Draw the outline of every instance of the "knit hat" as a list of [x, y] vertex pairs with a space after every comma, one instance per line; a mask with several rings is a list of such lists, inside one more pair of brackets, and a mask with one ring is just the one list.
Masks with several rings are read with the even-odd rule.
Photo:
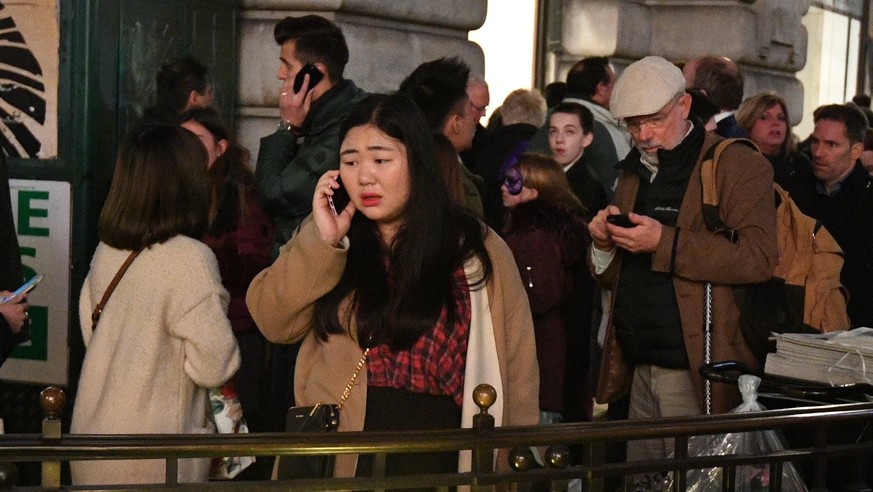
[[610, 101], [610, 109], [615, 118], [622, 118], [647, 115], [656, 113], [666, 105], [677, 95], [685, 92], [685, 80], [680, 69], [672, 63], [661, 57], [653, 56], [648, 56], [628, 66], [617, 80], [613, 89]]

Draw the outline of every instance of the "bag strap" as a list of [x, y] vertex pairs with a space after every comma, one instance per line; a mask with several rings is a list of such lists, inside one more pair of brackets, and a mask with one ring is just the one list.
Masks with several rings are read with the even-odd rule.
[[738, 238], [738, 230], [729, 228], [722, 220], [719, 213], [720, 200], [716, 183], [716, 169], [722, 153], [731, 145], [735, 143], [743, 143], [751, 148], [756, 152], [760, 152], [755, 143], [748, 139], [742, 138], [729, 138], [721, 141], [708, 149], [701, 164], [702, 208], [704, 221], [708, 229], [712, 232], [722, 235], [732, 242], [736, 242]]
[[359, 374], [363, 368], [366, 362], [370, 349], [368, 346], [364, 351], [351, 378], [347, 384], [339, 401], [338, 410], [342, 410], [344, 404], [351, 395], [351, 391]]
[[141, 248], [132, 252], [121, 266], [104, 293], [104, 294], [92, 313], [92, 332], [96, 330], [96, 327], [106, 303], [130, 265], [143, 249]]

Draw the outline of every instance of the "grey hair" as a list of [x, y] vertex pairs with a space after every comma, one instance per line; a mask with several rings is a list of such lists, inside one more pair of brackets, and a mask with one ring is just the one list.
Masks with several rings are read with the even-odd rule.
[[501, 109], [502, 120], [504, 125], [509, 125], [523, 123], [539, 127], [544, 124], [547, 107], [545, 98], [537, 91], [533, 91], [525, 89], [517, 89], [509, 94], [504, 100]]

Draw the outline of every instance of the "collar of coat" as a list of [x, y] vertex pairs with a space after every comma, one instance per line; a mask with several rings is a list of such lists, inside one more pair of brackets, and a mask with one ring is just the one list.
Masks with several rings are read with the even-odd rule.
[[[679, 145], [670, 150], [662, 149], [657, 150], [659, 163], [658, 174], [671, 174], [684, 165], [694, 165], [699, 157], [704, 142], [705, 132], [702, 125], [692, 124], [692, 129]], [[652, 173], [640, 162], [641, 154], [638, 148], [634, 146], [626, 158], [618, 163], [615, 168], [638, 174], [646, 182], [650, 182]]]

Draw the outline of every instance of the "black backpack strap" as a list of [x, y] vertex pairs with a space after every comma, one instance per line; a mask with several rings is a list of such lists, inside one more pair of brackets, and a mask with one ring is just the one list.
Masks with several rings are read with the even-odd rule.
[[742, 138], [733, 138], [723, 140], [712, 146], [705, 153], [701, 166], [702, 202], [702, 210], [704, 221], [708, 230], [721, 235], [733, 242], [738, 241], [738, 231], [727, 226], [720, 217], [718, 188], [716, 182], [716, 173], [718, 162], [723, 152], [731, 145], [735, 143], [743, 143], [758, 152], [758, 148], [751, 140]]

